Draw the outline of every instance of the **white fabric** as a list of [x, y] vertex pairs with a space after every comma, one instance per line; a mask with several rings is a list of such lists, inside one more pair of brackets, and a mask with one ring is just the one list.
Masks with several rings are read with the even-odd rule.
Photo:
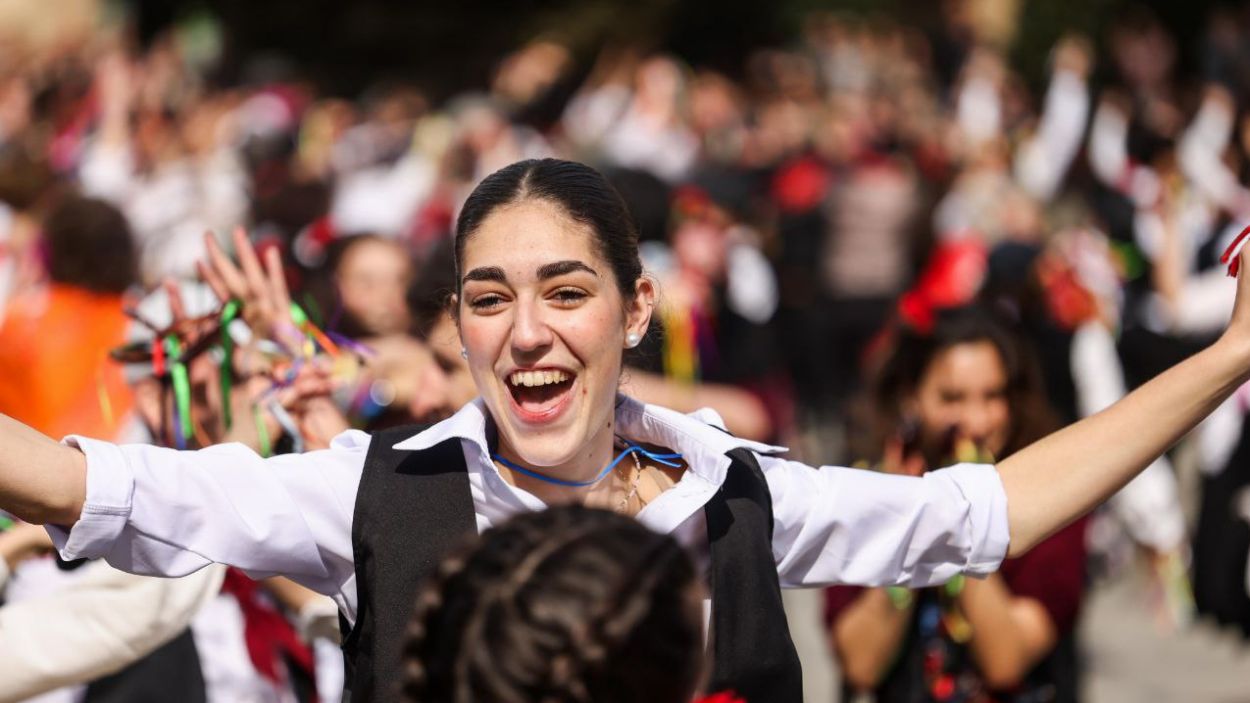
[[1200, 192], [1214, 203], [1224, 208], [1235, 208], [1246, 200], [1247, 194], [1236, 175], [1224, 161], [1224, 154], [1234, 133], [1235, 114], [1229, 99], [1216, 97], [1213, 93], [1204, 100], [1193, 120], [1180, 139], [1177, 148], [1178, 163], [1183, 174]]
[[[236, 565], [257, 577], [281, 574], [329, 596], [354, 620], [357, 600], [351, 534], [354, 503], [370, 437], [351, 430], [337, 437], [329, 450], [264, 459], [238, 443], [187, 452], [142, 445], [119, 446], [74, 436], [65, 440], [85, 451], [88, 467], [87, 496], [81, 517], [71, 531], [47, 528], [63, 557], [101, 556], [125, 571], [181, 576], [215, 561]], [[1006, 497], [996, 470], [988, 465], [963, 465], [913, 478], [835, 467], [814, 468], [770, 455], [785, 450], [735, 438], [696, 418], [621, 397], [615, 418], [622, 436], [671, 448], [684, 455], [689, 467], [678, 483], [640, 511], [638, 519], [650, 528], [673, 535], [707, 560], [706, 526], [702, 509], [722, 484], [730, 461], [725, 452], [741, 447], [757, 452], [772, 494], [775, 523], [772, 551], [783, 587], [817, 586], [836, 583], [933, 585], [960, 573], [985, 574], [997, 569], [1008, 547]], [[394, 446], [400, 450], [421, 450], [450, 438], [459, 438], [465, 455], [478, 528], [483, 530], [520, 512], [545, 508], [537, 497], [504, 481], [486, 449], [488, 413], [479, 398], [448, 419]]]
[[1127, 143], [1129, 124], [1127, 115], [1109, 102], [1104, 102], [1096, 110], [1090, 130], [1088, 156], [1091, 169], [1102, 183], [1112, 188], [1120, 188], [1129, 166]]
[[1002, 106], [998, 88], [992, 80], [986, 77], [974, 76], [966, 80], [959, 90], [956, 101], [956, 120], [963, 134], [970, 145], [976, 146], [999, 136], [1002, 129]]
[[122, 211], [130, 224], [142, 254], [142, 272], [145, 282], [152, 285], [166, 277], [196, 278], [195, 264], [206, 257], [202, 239], [204, 231], [213, 231], [221, 238], [233, 227], [244, 221], [249, 207], [247, 173], [239, 156], [230, 146], [223, 146], [203, 158], [174, 160], [162, 163], [149, 173], [139, 173], [130, 145], [111, 143], [98, 139], [87, 144], [78, 173], [81, 189], [87, 195], [108, 200]]
[[245, 639], [245, 618], [235, 596], [223, 593], [209, 600], [190, 624], [199, 657], [208, 703], [296, 703], [295, 695], [286, 687], [276, 685], [258, 674], [250, 658]]
[[330, 210], [330, 217], [336, 231], [349, 234], [370, 233], [396, 237], [405, 234], [421, 204], [428, 198], [434, 187], [437, 175], [435, 167], [415, 151], [411, 151], [393, 164], [383, 164], [339, 175]]
[[1020, 146], [1013, 164], [1016, 181], [1034, 197], [1042, 201], [1048, 201], [1056, 195], [1067, 171], [1079, 149], [1090, 107], [1088, 87], [1081, 75], [1068, 71], [1059, 71], [1052, 78], [1046, 95], [1043, 114], [1036, 132]]
[[729, 308], [752, 323], [765, 324], [771, 319], [779, 304], [779, 292], [776, 277], [768, 260], [757, 248], [748, 244], [735, 244], [730, 247], [727, 256], [727, 287], [726, 298]]
[[1229, 462], [1241, 439], [1245, 423], [1244, 397], [1245, 386], [1218, 406], [1197, 428], [1199, 467], [1202, 473], [1207, 476], [1217, 476], [1228, 467]]
[[16, 701], [66, 686], [83, 683], [114, 672], [156, 649], [184, 630], [197, 611], [220, 590], [224, 568], [215, 566], [182, 579], [159, 579], [130, 575], [98, 562], [84, 566], [64, 589], [0, 607], [0, 702]]

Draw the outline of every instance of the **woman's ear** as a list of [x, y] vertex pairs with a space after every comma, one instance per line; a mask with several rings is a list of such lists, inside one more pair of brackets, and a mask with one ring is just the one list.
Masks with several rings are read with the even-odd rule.
[[656, 287], [654, 281], [648, 276], [642, 276], [636, 282], [634, 295], [626, 309], [626, 326], [625, 331], [626, 347], [631, 348], [637, 345], [643, 338], [648, 330], [656, 299]]
[[446, 297], [444, 306], [446, 314], [448, 314], [456, 325], [458, 331], [460, 327], [459, 294], [451, 293]]

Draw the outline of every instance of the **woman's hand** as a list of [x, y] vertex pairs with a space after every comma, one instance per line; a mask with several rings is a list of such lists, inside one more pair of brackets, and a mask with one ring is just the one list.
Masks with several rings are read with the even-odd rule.
[[908, 451], [907, 444], [902, 438], [896, 437], [887, 441], [883, 455], [880, 470], [885, 473], [916, 477], [922, 475], [925, 471], [925, 459], [920, 451]]
[[[213, 441], [241, 443], [260, 452], [288, 430], [275, 415], [274, 405], [289, 415], [304, 442], [305, 451], [328, 448], [333, 437], [350, 428], [350, 424], [331, 398], [334, 387], [334, 381], [329, 370], [316, 363], [304, 366], [290, 384], [266, 398], [272, 386], [272, 380], [263, 375], [254, 375], [232, 389], [231, 396], [233, 424], [226, 436]], [[265, 434], [265, 441], [261, 437], [262, 430]]]
[[222, 302], [237, 300], [242, 305], [241, 314], [254, 336], [277, 341], [291, 348], [298, 348], [304, 338], [291, 320], [291, 303], [280, 254], [277, 249], [267, 250], [263, 266], [244, 229], [240, 227], [234, 230], [232, 237], [239, 261], [238, 266], [223, 252], [212, 233], [205, 233], [205, 242], [209, 260], [199, 262], [197, 266], [202, 277]]

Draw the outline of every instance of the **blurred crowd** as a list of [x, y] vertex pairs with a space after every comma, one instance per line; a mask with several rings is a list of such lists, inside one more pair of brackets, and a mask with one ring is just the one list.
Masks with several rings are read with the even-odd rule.
[[[169, 32], [140, 50], [117, 31], [0, 53], [0, 411], [55, 437], [75, 433], [186, 448], [239, 440], [267, 453], [319, 449], [345, 428], [372, 429], [445, 418], [475, 395], [445, 301], [454, 285], [449, 239], [460, 204], [480, 178], [519, 159], [559, 155], [602, 169], [631, 207], [662, 301], [659, 317], [623, 379], [623, 392], [686, 412], [711, 405], [735, 434], [789, 446], [804, 460], [915, 474], [959, 460], [1000, 458], [1050, 429], [1094, 412], [1220, 334], [1234, 297], [1219, 256], [1250, 219], [1250, 5], [1214, 11], [1185, 73], [1175, 36], [1148, 9], [1124, 8], [1097, 38], [1066, 34], [1054, 44], [1043, 80], [1026, 80], [1008, 60], [1016, 15], [984, 17], [981, 2], [949, 0], [936, 27], [914, 27], [902, 20], [816, 12], [788, 46], [753, 51], [734, 76], [630, 46], [609, 46], [588, 59], [548, 36], [501, 57], [490, 83], [437, 103], [412, 84], [377, 83], [350, 99], [323, 95], [295, 69], [259, 65], [243, 85], [215, 85], [203, 32]], [[825, 629], [839, 658], [848, 697], [874, 691], [877, 700], [1073, 700], [1081, 664], [1073, 632], [1090, 565], [1115, 570], [1142, 553], [1162, 596], [1154, 616], [1181, 627], [1195, 610], [1249, 636], [1250, 396], [1243, 388], [1172, 459], [1160, 460], [1090, 523], [1079, 522], [989, 580], [921, 592], [833, 589]], [[182, 593], [135, 592], [134, 618], [156, 598], [173, 609], [116, 636], [110, 660], [48, 666], [56, 647], [0, 647], [0, 700], [18, 700], [55, 684], [91, 683], [59, 700], [138, 700], [142, 661], [165, 656], [146, 675], [199, 670], [199, 701], [336, 700], [342, 684], [332, 604], [289, 583], [214, 570]], [[13, 571], [0, 613], [0, 638], [50, 629], [42, 600], [116, 596], [131, 579], [100, 564], [56, 564], [37, 533], [0, 533], [0, 553]], [[220, 304], [195, 264], [234, 249], [242, 236], [277, 267], [241, 261], [248, 275], [279, 271], [317, 354], [291, 356]]]

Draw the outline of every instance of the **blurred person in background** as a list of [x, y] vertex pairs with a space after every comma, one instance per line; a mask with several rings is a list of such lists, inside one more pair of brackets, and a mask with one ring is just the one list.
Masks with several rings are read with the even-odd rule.
[[408, 312], [404, 297], [412, 277], [413, 264], [407, 248], [400, 242], [375, 235], [356, 235], [339, 240], [327, 258], [342, 316], [334, 325], [337, 330], [350, 337], [383, 337], [404, 332], [409, 328]]
[[[982, 580], [959, 578], [929, 589], [832, 587], [827, 593], [830, 634], [843, 676], [845, 700], [859, 700], [863, 693], [878, 702], [930, 700], [1074, 701], [1077, 694], [1077, 667], [1074, 628], [1084, 588], [1084, 520], [1077, 520], [1022, 556], [1004, 561], [1000, 571]], [[893, 348], [879, 369], [869, 405], [875, 419], [866, 451], [882, 472], [917, 476], [957, 459], [1004, 458], [1049, 431], [1053, 426], [1034, 361], [1019, 340], [985, 310], [968, 308], [940, 312], [931, 330], [897, 329]]]
[[220, 591], [224, 569], [214, 568], [180, 579], [160, 579], [134, 576], [114, 569], [102, 562], [60, 563], [60, 570], [51, 558], [45, 529], [19, 522], [0, 532], [0, 591], [5, 595], [0, 610], [0, 645], [5, 649], [0, 661], [0, 702], [13, 703], [37, 696], [38, 703], [158, 703], [172, 698], [190, 703], [207, 701], [195, 644], [187, 626]]
[[133, 400], [119, 369], [108, 360], [108, 351], [123, 342], [127, 325], [124, 295], [138, 279], [139, 257], [127, 219], [114, 207], [101, 200], [69, 195], [56, 204], [43, 221], [40, 240], [49, 258], [45, 261], [47, 284], [29, 289], [9, 301], [0, 329], [0, 412], [22, 419], [53, 435], [65, 434], [70, 426], [87, 426], [103, 437], [117, 437]]
[[231, 93], [203, 95], [173, 46], [167, 41], [158, 45], [137, 60], [116, 49], [103, 55], [95, 68], [94, 84], [99, 106], [99, 126], [83, 145], [76, 174], [84, 194], [109, 201], [123, 211], [131, 223], [140, 252], [143, 282], [151, 287], [167, 276], [193, 277], [195, 261], [204, 255], [201, 236], [204, 231], [226, 231], [244, 218], [248, 208], [249, 181], [238, 148], [239, 130], [236, 99]]

